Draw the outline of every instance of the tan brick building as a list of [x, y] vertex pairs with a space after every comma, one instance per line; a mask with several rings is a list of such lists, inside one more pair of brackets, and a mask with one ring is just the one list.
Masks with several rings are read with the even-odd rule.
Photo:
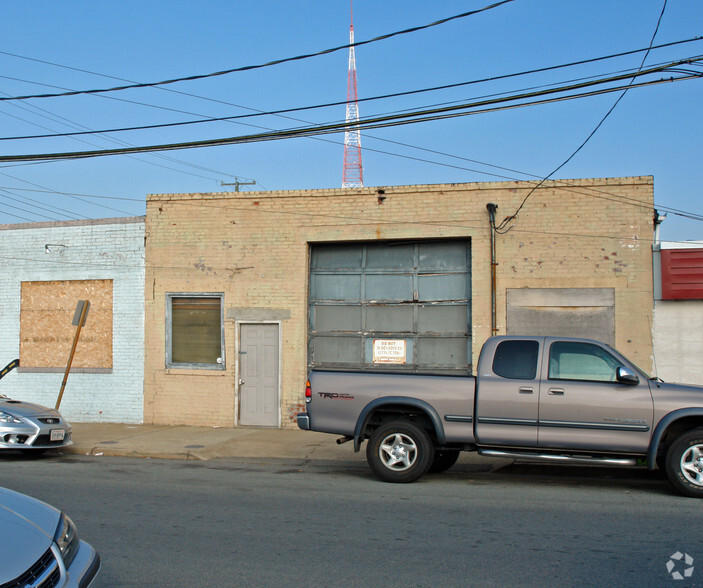
[[[165, 424], [295, 426], [295, 415], [302, 407], [304, 385], [309, 367], [470, 373], [484, 340], [492, 334], [555, 334], [594, 337], [611, 343], [645, 369], [651, 368], [653, 179], [649, 177], [548, 181], [535, 190], [535, 182], [480, 183], [302, 191], [149, 195], [147, 199], [144, 422]], [[497, 204], [493, 267], [488, 203]], [[500, 230], [501, 221], [519, 210], [517, 217]]]

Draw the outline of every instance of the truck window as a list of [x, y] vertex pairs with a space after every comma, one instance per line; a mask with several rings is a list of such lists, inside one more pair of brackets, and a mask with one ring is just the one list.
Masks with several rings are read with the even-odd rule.
[[563, 342], [554, 342], [550, 348], [549, 379], [615, 382], [616, 378], [616, 369], [623, 364], [600, 346], [582, 342]]
[[494, 355], [493, 364], [493, 372], [499, 376], [510, 379], [532, 380], [535, 379], [538, 359], [539, 345], [537, 341], [525, 340], [507, 340], [501, 342], [497, 347]]

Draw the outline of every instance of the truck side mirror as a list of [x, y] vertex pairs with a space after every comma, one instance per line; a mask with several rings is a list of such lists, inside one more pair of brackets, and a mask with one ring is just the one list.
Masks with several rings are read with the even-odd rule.
[[639, 379], [637, 375], [629, 368], [622, 366], [617, 368], [616, 373], [617, 382], [627, 385], [635, 385], [639, 384]]

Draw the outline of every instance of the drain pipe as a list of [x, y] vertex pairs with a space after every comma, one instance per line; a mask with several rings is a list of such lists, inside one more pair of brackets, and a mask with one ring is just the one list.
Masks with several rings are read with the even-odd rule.
[[489, 203], [486, 205], [489, 215], [489, 222], [491, 233], [490, 239], [491, 257], [491, 292], [492, 314], [492, 334], [493, 336], [497, 335], [496, 282], [496, 269], [497, 265], [496, 258], [496, 237], [495, 214], [498, 208], [497, 204]]

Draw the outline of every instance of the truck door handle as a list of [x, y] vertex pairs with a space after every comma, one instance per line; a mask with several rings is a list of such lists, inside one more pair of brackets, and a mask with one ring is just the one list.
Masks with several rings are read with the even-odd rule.
[[560, 388], [551, 388], [548, 390], [548, 394], [553, 395], [564, 395], [565, 391], [564, 389]]
[[534, 389], [530, 387], [520, 387], [519, 389], [519, 393], [522, 394], [532, 394], [534, 391]]

